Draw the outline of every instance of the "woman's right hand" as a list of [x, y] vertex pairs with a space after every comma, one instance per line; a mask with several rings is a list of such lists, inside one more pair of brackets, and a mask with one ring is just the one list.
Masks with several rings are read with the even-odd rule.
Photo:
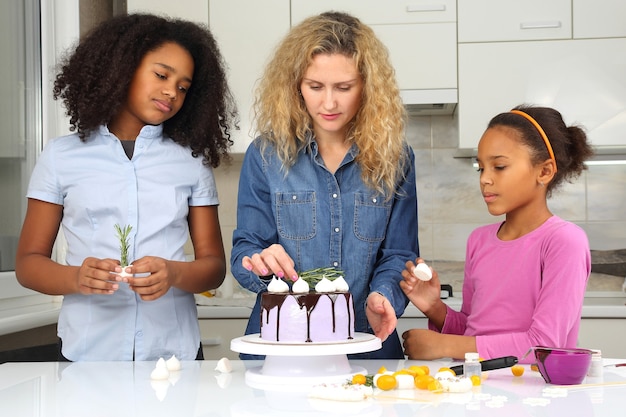
[[251, 256], [244, 256], [242, 260], [242, 265], [246, 270], [250, 271], [259, 276], [264, 276], [275, 275], [280, 278], [288, 278], [293, 281], [297, 280], [298, 276], [294, 268], [295, 264], [293, 260], [287, 253], [281, 244], [274, 244], [259, 253], [256, 253]]
[[123, 282], [123, 278], [117, 274], [123, 272], [118, 261], [111, 259], [100, 259], [92, 257], [87, 257], [79, 268], [77, 277], [78, 291], [82, 294], [112, 294], [119, 289], [119, 282]]

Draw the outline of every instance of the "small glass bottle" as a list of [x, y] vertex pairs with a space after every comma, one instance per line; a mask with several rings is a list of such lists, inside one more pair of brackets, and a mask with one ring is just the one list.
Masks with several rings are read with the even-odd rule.
[[590, 366], [586, 376], [593, 377], [603, 377], [603, 367], [602, 363], [603, 363], [601, 350], [597, 349], [593, 349], [592, 354]]
[[479, 357], [478, 353], [474, 352], [466, 352], [465, 355], [465, 361], [463, 365], [463, 373], [464, 377], [470, 378], [475, 375], [476, 376], [481, 377], [482, 369], [481, 365], [479, 361]]

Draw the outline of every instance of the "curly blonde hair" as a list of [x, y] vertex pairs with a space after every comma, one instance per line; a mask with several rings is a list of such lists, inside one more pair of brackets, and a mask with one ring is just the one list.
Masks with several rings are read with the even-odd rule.
[[363, 88], [361, 106], [348, 129], [347, 140], [356, 144], [359, 150], [356, 161], [361, 168], [363, 181], [371, 188], [391, 198], [398, 182], [402, 178], [407, 160], [404, 133], [406, 114], [386, 48], [375, 35], [372, 29], [353, 16], [337, 12], [327, 12], [306, 19], [292, 29], [279, 45], [267, 66], [257, 88], [254, 107], [257, 132], [264, 140], [261, 145], [262, 152], [269, 143], [275, 147], [285, 170], [294, 164], [299, 152], [308, 145], [308, 137], [313, 136], [312, 121], [299, 91], [304, 74], [315, 56], [319, 54], [341, 54], [353, 59], [363, 79]]

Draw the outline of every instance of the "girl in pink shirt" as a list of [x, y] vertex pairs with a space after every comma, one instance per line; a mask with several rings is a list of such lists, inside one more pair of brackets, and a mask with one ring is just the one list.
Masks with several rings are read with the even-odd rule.
[[479, 167], [481, 192], [491, 215], [505, 215], [505, 222], [481, 227], [472, 232], [468, 240], [463, 287], [463, 303], [460, 311], [453, 310], [440, 300], [440, 283], [436, 271], [430, 281], [420, 281], [412, 272], [415, 265], [423, 260], [408, 261], [400, 284], [407, 297], [429, 318], [429, 330], [413, 329], [403, 333], [405, 354], [411, 359], [431, 360], [446, 357], [462, 359], [466, 352], [477, 352], [484, 359], [511, 355], [522, 358], [531, 346], [576, 347], [583, 300], [591, 265], [588, 239], [582, 229], [553, 215], [548, 208], [547, 199], [563, 182], [575, 179], [585, 168], [584, 161], [592, 155], [592, 149], [583, 130], [576, 126], [566, 126], [559, 112], [551, 108], [519, 106], [509, 112], [499, 114], [491, 120], [479, 143], [477, 160]]

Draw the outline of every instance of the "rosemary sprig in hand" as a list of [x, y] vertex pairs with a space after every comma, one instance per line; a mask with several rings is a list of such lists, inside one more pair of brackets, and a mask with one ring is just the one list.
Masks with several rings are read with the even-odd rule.
[[122, 268], [123, 268], [129, 265], [128, 255], [129, 247], [129, 234], [132, 229], [132, 225], [127, 225], [122, 228], [119, 224], [115, 224], [115, 228], [116, 234], [119, 240], [120, 246], [120, 263]]

